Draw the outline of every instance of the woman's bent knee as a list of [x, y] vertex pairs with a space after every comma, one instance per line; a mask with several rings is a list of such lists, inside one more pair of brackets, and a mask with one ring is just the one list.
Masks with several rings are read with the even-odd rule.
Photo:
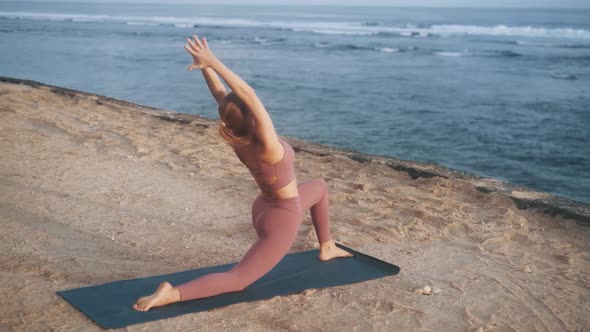
[[328, 191], [328, 185], [324, 178], [318, 178], [314, 181], [318, 184], [316, 184], [321, 191], [326, 192]]

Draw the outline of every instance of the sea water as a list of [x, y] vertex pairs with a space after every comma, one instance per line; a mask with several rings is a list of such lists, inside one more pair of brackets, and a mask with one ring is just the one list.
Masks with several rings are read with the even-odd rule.
[[148, 4], [46, 3], [20, 2], [0, 2], [0, 75], [34, 80], [128, 100], [169, 110], [217, 118], [217, 108], [199, 71], [186, 71], [192, 60], [183, 48], [187, 38], [193, 34], [207, 38], [210, 47], [223, 62], [254, 87], [270, 113], [279, 134], [358, 151], [412, 160], [427, 161], [590, 203], [590, 9], [487, 9], [303, 6], [248, 6]]

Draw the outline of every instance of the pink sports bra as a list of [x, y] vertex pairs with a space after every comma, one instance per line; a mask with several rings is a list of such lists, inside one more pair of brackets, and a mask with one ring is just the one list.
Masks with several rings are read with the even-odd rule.
[[[294, 163], [294, 151], [290, 145], [279, 138], [279, 140], [283, 146], [284, 150], [284, 157], [275, 164], [271, 164], [261, 165], [265, 163], [258, 159], [259, 167], [256, 169], [250, 169], [249, 167], [250, 172], [254, 178], [262, 192], [271, 193], [271, 191], [277, 190], [285, 186], [295, 178]], [[271, 184], [266, 183], [262, 181], [263, 179], [272, 180], [273, 177], [276, 177], [276, 181]], [[242, 156], [238, 155], [239, 159], [243, 162]], [[257, 151], [259, 146], [256, 146]]]

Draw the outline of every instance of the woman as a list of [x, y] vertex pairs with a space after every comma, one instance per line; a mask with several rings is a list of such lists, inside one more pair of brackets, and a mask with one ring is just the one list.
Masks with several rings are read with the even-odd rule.
[[[187, 70], [201, 69], [208, 86], [219, 105], [220, 124], [219, 133], [230, 145], [241, 161], [250, 171], [261, 191], [254, 201], [252, 208], [252, 219], [258, 238], [239, 263], [227, 272], [208, 274], [174, 287], [168, 282], [161, 283], [153, 294], [138, 299], [132, 308], [138, 311], [146, 311], [151, 308], [177, 302], [208, 297], [229, 292], [241, 291], [267, 273], [282, 259], [294, 242], [299, 227], [304, 218], [304, 212], [309, 208], [320, 246], [319, 259], [323, 261], [338, 257], [351, 257], [351, 254], [337, 247], [331, 237], [329, 226], [329, 202], [326, 182], [320, 178], [306, 181], [298, 185], [295, 176], [293, 162], [294, 152], [291, 146], [278, 137], [270, 117], [265, 108], [251, 87], [216, 58], [208, 46], [205, 38], [201, 41], [194, 34], [193, 39], [187, 38], [188, 43], [184, 48], [193, 56], [193, 63]], [[229, 95], [217, 75], [220, 75], [232, 91]]]

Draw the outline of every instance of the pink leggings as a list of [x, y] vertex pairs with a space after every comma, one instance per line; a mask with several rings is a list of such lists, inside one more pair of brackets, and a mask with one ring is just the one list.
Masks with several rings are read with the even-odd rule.
[[304, 218], [304, 212], [310, 208], [312, 221], [320, 244], [332, 240], [329, 228], [329, 216], [328, 187], [325, 180], [318, 178], [303, 182], [298, 185], [299, 196], [280, 200], [270, 199], [259, 194], [254, 201], [252, 208], [252, 221], [258, 236], [256, 241], [237, 264], [226, 272], [208, 274], [176, 286], [180, 293], [180, 301], [185, 301], [213, 296], [218, 294], [241, 291], [270, 271], [286, 254], [296, 239], [298, 229]]

